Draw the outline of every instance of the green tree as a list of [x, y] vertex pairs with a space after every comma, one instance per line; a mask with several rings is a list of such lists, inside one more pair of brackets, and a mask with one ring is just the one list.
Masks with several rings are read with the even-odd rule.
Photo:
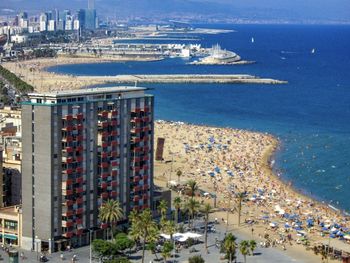
[[199, 202], [192, 198], [185, 203], [185, 208], [188, 212], [189, 216], [189, 226], [190, 228], [193, 224], [195, 214], [197, 213], [200, 207], [200, 206]]
[[175, 210], [175, 222], [178, 223], [179, 216], [179, 212], [181, 208], [181, 205], [182, 201], [180, 197], [175, 197], [173, 201], [173, 203]]
[[158, 205], [158, 207], [157, 207], [159, 212], [161, 216], [161, 221], [165, 220], [166, 218], [166, 214], [168, 209], [167, 202], [165, 200], [161, 200]]
[[171, 242], [167, 241], [163, 244], [162, 252], [161, 253], [164, 261], [165, 263], [170, 256], [171, 256], [171, 252], [174, 248], [173, 244]]
[[254, 256], [254, 250], [256, 249], [257, 245], [256, 241], [254, 240], [250, 240], [249, 242], [251, 254]]
[[134, 213], [130, 219], [131, 224], [130, 231], [129, 233], [133, 240], [140, 240], [142, 243], [142, 263], [144, 263], [144, 258], [145, 254], [146, 244], [148, 242], [156, 241], [157, 239], [159, 234], [156, 222], [153, 220], [152, 213], [150, 209], [146, 209], [141, 212], [143, 213], [141, 213], [136, 215]]
[[226, 256], [229, 260], [230, 263], [232, 262], [235, 257], [236, 249], [237, 249], [236, 238], [232, 233], [229, 233], [225, 238], [223, 242], [223, 249], [226, 254]]
[[242, 193], [237, 193], [236, 196], [237, 205], [238, 217], [238, 226], [240, 226], [241, 215], [242, 207], [242, 203], [245, 197], [245, 193], [240, 192]]
[[106, 258], [109, 258], [114, 256], [117, 255], [118, 251], [117, 250], [113, 243], [106, 241], [98, 239], [95, 239], [92, 243], [92, 249], [94, 253], [100, 260], [101, 261], [102, 261]]
[[115, 236], [114, 243], [119, 252], [120, 251], [124, 251], [128, 249], [130, 249], [135, 246], [135, 241], [130, 239], [129, 238], [125, 233], [119, 233]]
[[197, 255], [190, 257], [188, 261], [188, 263], [205, 263], [205, 261], [202, 257], [201, 255]]
[[190, 180], [188, 180], [187, 185], [188, 188], [190, 192], [191, 198], [193, 199], [195, 195], [195, 193], [198, 189], [198, 185], [196, 181], [192, 179]]
[[209, 214], [211, 213], [212, 209], [211, 205], [207, 203], [206, 203], [202, 209], [203, 214], [204, 212], [205, 228], [205, 249], [207, 254], [208, 252], [208, 247], [207, 243], [208, 235], [208, 230]]
[[239, 243], [239, 248], [240, 252], [243, 256], [244, 258], [244, 262], [246, 262], [246, 256], [249, 255], [250, 251], [250, 245], [249, 241], [244, 240]]
[[112, 233], [112, 239], [113, 237], [115, 224], [122, 219], [123, 219], [124, 215], [123, 210], [120, 206], [119, 202], [115, 200], [109, 199], [100, 207], [99, 212], [99, 217], [101, 221], [108, 223], [111, 225]]

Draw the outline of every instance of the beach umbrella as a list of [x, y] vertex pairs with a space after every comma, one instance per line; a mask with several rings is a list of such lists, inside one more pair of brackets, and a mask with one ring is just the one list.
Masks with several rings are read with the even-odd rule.
[[215, 167], [214, 169], [216, 173], [220, 173], [220, 168], [219, 167]]
[[337, 237], [333, 234], [330, 234], [330, 238], [335, 238]]
[[327, 231], [330, 230], [326, 227], [323, 227], [322, 230], [323, 231]]
[[288, 224], [285, 224], [284, 226], [285, 228], [289, 228], [292, 227]]

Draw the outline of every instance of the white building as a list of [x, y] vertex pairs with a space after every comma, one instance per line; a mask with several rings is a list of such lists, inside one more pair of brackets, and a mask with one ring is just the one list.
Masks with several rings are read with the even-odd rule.
[[71, 20], [66, 20], [65, 29], [66, 31], [70, 31], [73, 30], [73, 21]]
[[79, 30], [80, 28], [80, 24], [79, 20], [74, 20], [73, 25], [73, 29], [75, 30]]
[[29, 21], [26, 19], [21, 18], [19, 22], [20, 27], [26, 29], [27, 29], [29, 25]]
[[23, 43], [27, 42], [28, 38], [28, 36], [26, 35], [14, 35], [12, 36], [11, 37], [11, 42], [18, 43]]
[[48, 23], [47, 30], [50, 31], [55, 31], [56, 29], [56, 24], [55, 20], [49, 20]]
[[46, 31], [47, 29], [47, 25], [46, 21], [40, 21], [40, 32]]

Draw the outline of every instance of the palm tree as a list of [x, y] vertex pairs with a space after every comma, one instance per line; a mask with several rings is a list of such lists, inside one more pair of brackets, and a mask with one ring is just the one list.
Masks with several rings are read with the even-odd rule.
[[246, 262], [246, 256], [249, 254], [250, 250], [250, 243], [248, 241], [244, 240], [242, 241], [241, 241], [239, 245], [239, 249], [244, 258], [244, 262]]
[[241, 192], [242, 193], [237, 193], [236, 196], [237, 203], [238, 217], [238, 226], [240, 226], [241, 214], [242, 206], [242, 202], [245, 197], [245, 193]]
[[196, 181], [192, 179], [190, 180], [188, 180], [187, 185], [190, 191], [191, 197], [193, 200], [196, 191], [198, 190], [198, 185]]
[[236, 237], [231, 233], [229, 233], [225, 238], [223, 243], [224, 249], [226, 253], [227, 255], [228, 253], [229, 262], [231, 263], [234, 257], [237, 247], [236, 241]]
[[[138, 217], [130, 218], [129, 216], [131, 224], [130, 231], [129, 233], [133, 240], [141, 240], [142, 242], [142, 263], [144, 263], [145, 250], [147, 241], [148, 242], [153, 242], [157, 241], [158, 237], [158, 228], [156, 223], [153, 219], [151, 210], [149, 209], [145, 209], [141, 213], [136, 216]], [[135, 214], [131, 215], [134, 216]]]
[[[189, 214], [189, 227], [191, 227], [194, 219], [195, 213], [199, 210], [200, 206], [199, 202], [192, 198], [190, 199], [189, 199], [185, 205], [185, 207]], [[192, 224], [191, 222], [192, 220]]]
[[205, 249], [208, 254], [207, 238], [208, 232], [208, 225], [209, 217], [209, 213], [211, 213], [212, 209], [211, 205], [207, 203], [206, 203], [203, 208], [202, 211], [204, 213], [205, 225]]
[[158, 210], [161, 215], [161, 221], [165, 220], [166, 218], [166, 214], [168, 209], [167, 204], [168, 203], [164, 200], [161, 200], [157, 208], [158, 208]]
[[99, 208], [99, 218], [101, 221], [109, 223], [111, 225], [112, 233], [112, 238], [113, 240], [115, 222], [116, 223], [122, 219], [123, 219], [124, 215], [123, 209], [121, 207], [119, 202], [115, 200], [109, 199]]
[[172, 245], [174, 243], [173, 236], [174, 235], [176, 231], [176, 227], [174, 221], [165, 221], [163, 225], [162, 226], [162, 231], [166, 234], [170, 235], [170, 240]]
[[250, 240], [249, 242], [251, 254], [254, 256], [254, 250], [256, 249], [257, 245], [256, 241], [254, 240]]
[[180, 197], [175, 197], [173, 201], [173, 203], [175, 210], [175, 222], [178, 223], [179, 211], [180, 210], [182, 201]]

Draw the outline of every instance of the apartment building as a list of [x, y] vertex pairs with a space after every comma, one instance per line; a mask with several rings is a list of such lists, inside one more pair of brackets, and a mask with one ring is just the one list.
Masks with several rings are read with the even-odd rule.
[[141, 210], [152, 206], [153, 190], [153, 96], [146, 94], [147, 89], [138, 87], [110, 87], [58, 92], [46, 94], [29, 94], [29, 100], [22, 104], [22, 191], [23, 227], [22, 248], [27, 249], [57, 251], [68, 245], [77, 246], [88, 244], [91, 231], [108, 228], [107, 222], [99, 222], [98, 209], [108, 199], [118, 200], [122, 206], [126, 216], [133, 209]]

